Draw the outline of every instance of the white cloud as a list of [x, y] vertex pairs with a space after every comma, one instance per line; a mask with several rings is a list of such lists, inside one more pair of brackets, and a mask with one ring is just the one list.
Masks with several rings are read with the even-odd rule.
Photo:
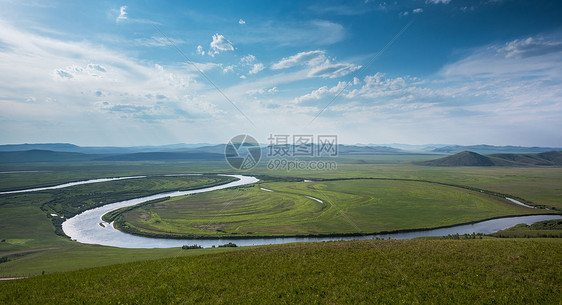
[[328, 60], [323, 63], [311, 69], [308, 74], [309, 77], [334, 78], [336, 78], [347, 75], [361, 68], [361, 66], [348, 63], [334, 63]]
[[254, 55], [250, 54], [248, 55], [243, 57], [240, 61], [243, 65], [244, 64], [248, 65], [252, 63], [256, 60], [256, 57]]
[[223, 73], [233, 72], [234, 71], [234, 67], [233, 65], [229, 65], [223, 68]]
[[271, 69], [276, 70], [290, 68], [296, 66], [305, 66], [308, 72], [307, 73], [308, 77], [335, 78], [347, 75], [361, 68], [361, 66], [349, 63], [335, 63], [333, 59], [327, 57], [324, 51], [316, 50], [314, 51], [304, 52], [285, 58], [271, 66]]
[[197, 48], [197, 54], [201, 55], [205, 55], [205, 51], [204, 51], [202, 46], [200, 45], [198, 45]]
[[173, 38], [169, 38], [158, 36], [153, 36], [149, 38], [138, 38], [134, 40], [137, 45], [153, 47], [157, 47], [170, 46], [173, 42], [173, 44], [178, 45], [184, 43], [184, 41], [180, 39]]
[[437, 4], [447, 4], [451, 2], [451, 0], [427, 0], [426, 3]]
[[302, 52], [295, 55], [285, 58], [271, 66], [272, 69], [275, 70], [290, 68], [290, 67], [302, 65], [315, 65], [326, 60], [325, 51], [315, 50], [316, 51]]
[[413, 9], [412, 12], [412, 13], [416, 14], [424, 12], [423, 11], [423, 9], [421, 8], [415, 8], [417, 9]]
[[[14, 125], [23, 128], [18, 134], [20, 138], [32, 137], [33, 131], [42, 125], [51, 138], [45, 140], [65, 139], [73, 132], [85, 132], [91, 126], [105, 125], [99, 128], [102, 133], [110, 129], [125, 129], [125, 125], [134, 126], [148, 122], [153, 125], [162, 120], [173, 120], [178, 123], [188, 118], [193, 120], [212, 116], [220, 116], [221, 112], [210, 100], [204, 106], [200, 96], [202, 87], [195, 80], [197, 75], [185, 69], [185, 64], [166, 67], [129, 57], [122, 52], [110, 50], [103, 46], [84, 41], [75, 42], [42, 36], [26, 31], [0, 20], [0, 41], [5, 48], [0, 53], [0, 91], [0, 103], [3, 110], [3, 119], [11, 117]], [[138, 109], [137, 115], [126, 114], [127, 109]], [[190, 105], [185, 104], [185, 94], [190, 94]], [[123, 139], [131, 136], [124, 131], [119, 137]], [[32, 101], [38, 107], [31, 108], [25, 105]], [[117, 120], [122, 116], [136, 121]], [[104, 121], [111, 124], [97, 124]]]
[[265, 88], [259, 89], [253, 89], [246, 91], [247, 96], [248, 95], [265, 94], [271, 94], [276, 93], [279, 91], [277, 87], [271, 87], [273, 88], [263, 89]]
[[213, 56], [219, 54], [220, 52], [227, 51], [231, 51], [235, 50], [231, 42], [227, 40], [224, 36], [217, 33], [213, 35], [212, 39], [213, 39], [211, 43], [210, 44], [210, 49], [208, 53], [209, 55]]
[[505, 58], [520, 58], [545, 55], [551, 53], [556, 53], [562, 52], [562, 42], [560, 41], [545, 40], [544, 38], [536, 38], [531, 37], [524, 39], [516, 40], [506, 43], [504, 47], [497, 48], [499, 54], [505, 54]]
[[127, 8], [127, 6], [121, 6], [119, 10], [119, 16], [116, 18], [116, 22], [119, 22], [128, 19], [126, 10]]
[[334, 96], [344, 90], [348, 84], [344, 82], [338, 82], [338, 84], [331, 88], [326, 87], [328, 86], [323, 86], [313, 91], [312, 92], [296, 98], [292, 101], [295, 103], [300, 103], [304, 101], [311, 100], [318, 100], [324, 97], [329, 94]]
[[241, 25], [246, 24], [246, 23], [243, 19], [239, 19], [238, 23]]
[[261, 63], [256, 63], [258, 64], [254, 64], [252, 69], [247, 73], [251, 74], [256, 74], [265, 69], [265, 66]]

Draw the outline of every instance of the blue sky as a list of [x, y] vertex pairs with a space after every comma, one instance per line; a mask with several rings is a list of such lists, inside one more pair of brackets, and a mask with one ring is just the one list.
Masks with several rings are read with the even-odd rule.
[[265, 144], [270, 134], [336, 134], [340, 143], [479, 144], [542, 146], [562, 146], [562, 1], [479, 0], [351, 1], [189, 1], [18, 1], [0, 0], [0, 143], [69, 142], [81, 145], [152, 145], [178, 143], [224, 143], [237, 134], [249, 133]]

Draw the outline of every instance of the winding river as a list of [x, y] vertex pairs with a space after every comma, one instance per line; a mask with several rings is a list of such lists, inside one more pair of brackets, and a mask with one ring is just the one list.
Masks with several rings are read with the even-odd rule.
[[[223, 175], [234, 177], [240, 180], [217, 186], [187, 191], [178, 191], [165, 193], [113, 203], [96, 208], [88, 210], [65, 221], [62, 225], [64, 232], [74, 240], [82, 243], [93, 244], [125, 248], [168, 248], [196, 244], [206, 247], [216, 246], [231, 242], [235, 243], [239, 246], [278, 244], [297, 242], [315, 242], [341, 240], [355, 240], [380, 238], [405, 239], [430, 236], [445, 236], [451, 234], [493, 233], [521, 223], [530, 224], [540, 221], [556, 219], [562, 219], [562, 215], [537, 215], [499, 218], [471, 224], [459, 225], [446, 228], [397, 233], [344, 237], [301, 237], [267, 238], [227, 239], [165, 239], [136, 236], [121, 232], [108, 223], [102, 222], [101, 217], [105, 214], [113, 210], [134, 205], [151, 200], [168, 197], [173, 197], [206, 192], [255, 183], [260, 180], [254, 177], [239, 175]], [[116, 180], [142, 178], [146, 176], [96, 179], [69, 183], [46, 188], [40, 188], [0, 193], [5, 194], [68, 187], [75, 185], [111, 181]], [[308, 197], [314, 200], [321, 201], [316, 198]], [[262, 189], [266, 191], [272, 190]]]

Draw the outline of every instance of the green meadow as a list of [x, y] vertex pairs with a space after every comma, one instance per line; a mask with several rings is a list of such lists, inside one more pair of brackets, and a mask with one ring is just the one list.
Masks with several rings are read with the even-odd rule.
[[120, 217], [119, 228], [131, 233], [159, 237], [227, 237], [327, 235], [366, 233], [440, 227], [503, 216], [533, 214], [535, 210], [516, 205], [498, 197], [457, 187], [417, 181], [366, 179], [314, 182], [264, 182], [254, 186], [223, 190], [174, 198], [166, 201], [146, 205], [127, 211]]
[[[374, 248], [372, 243], [323, 243], [306, 246], [306, 252], [298, 252], [295, 245], [251, 248], [179, 249], [123, 249], [81, 244], [56, 234], [59, 223], [50, 214], [69, 217], [91, 207], [130, 198], [179, 189], [194, 188], [228, 182], [214, 176], [160, 177], [156, 175], [194, 173], [256, 175], [262, 180], [256, 185], [172, 199], [164, 203], [141, 207], [125, 214], [128, 223], [148, 232], [167, 231], [186, 235], [209, 236], [241, 236], [319, 234], [374, 232], [442, 226], [493, 217], [529, 213], [528, 209], [511, 204], [492, 193], [508, 194], [532, 204], [562, 209], [562, 168], [440, 168], [412, 165], [411, 161], [436, 158], [432, 156], [354, 156], [337, 158], [338, 168], [333, 171], [270, 171], [263, 164], [247, 172], [235, 172], [223, 162], [88, 162], [1, 164], [0, 175], [1, 191], [47, 186], [87, 179], [141, 175], [152, 176], [147, 178], [117, 181], [23, 194], [0, 195], [0, 277], [24, 276], [33, 278], [8, 282], [0, 281], [0, 303], [36, 303], [40, 298], [47, 303], [71, 303], [73, 299], [110, 303], [120, 298], [131, 304], [140, 299], [164, 303], [181, 302], [172, 297], [198, 302], [203, 300], [236, 301], [234, 289], [257, 289], [253, 281], [265, 281], [270, 285], [259, 291], [248, 300], [270, 300], [265, 294], [272, 293], [289, 303], [298, 293], [311, 302], [338, 302], [362, 283], [370, 283], [359, 289], [357, 302], [410, 299], [414, 296], [407, 286], [395, 286], [404, 280], [392, 277], [382, 282], [373, 279], [384, 277], [386, 268], [361, 270], [380, 261], [365, 250]], [[554, 258], [559, 262], [560, 239], [553, 238], [548, 241], [529, 240], [506, 243], [502, 240], [450, 241], [446, 244], [456, 255], [467, 254], [444, 263], [441, 275], [422, 277], [416, 268], [409, 276], [413, 285], [430, 285], [415, 296], [422, 300], [460, 300], [462, 295], [479, 292], [487, 293], [508, 282], [499, 272], [490, 274], [486, 286], [478, 286], [474, 279], [475, 273], [457, 277], [475, 264], [480, 253], [488, 253], [481, 260], [487, 264], [510, 262], [511, 252], [520, 251], [527, 264], [509, 270], [517, 278], [529, 278], [535, 290], [521, 290], [520, 302], [547, 290], [540, 300], [552, 300], [552, 293], [560, 293], [560, 286], [536, 281], [526, 268], [538, 268], [527, 263], [540, 261], [551, 276], [548, 261]], [[280, 250], [288, 260], [275, 267], [256, 260], [240, 270], [271, 268], [276, 279], [286, 278], [286, 263], [301, 267], [289, 276], [303, 277], [313, 274], [310, 268], [346, 264], [334, 260], [339, 257], [359, 261], [348, 270], [318, 269], [318, 273], [298, 286], [290, 287], [278, 281], [268, 281], [265, 273], [229, 289], [235, 265], [223, 269], [210, 263], [237, 257], [231, 264], [240, 264], [249, 257], [274, 260]], [[401, 244], [401, 252], [434, 251], [423, 264], [431, 267], [433, 259], [446, 260], [449, 252], [438, 253], [437, 244], [424, 246], [416, 241], [379, 243], [393, 264], [412, 261], [414, 256], [401, 258], [394, 248]], [[356, 272], [362, 275], [352, 287], [341, 285], [328, 297], [325, 288], [304, 289], [321, 274], [343, 277]], [[188, 274], [210, 272], [197, 284], [180, 277], [166, 287], [146, 280], [158, 276], [175, 277], [176, 273], [165, 275], [168, 271], [178, 269]], [[459, 287], [442, 299], [428, 297], [439, 288], [438, 277], [448, 273], [451, 279], [446, 285]], [[329, 244], [331, 255], [317, 265], [303, 266], [306, 262], [300, 258], [323, 252]], [[70, 284], [66, 292], [76, 285], [102, 290], [67, 294], [55, 282]], [[211, 278], [222, 278], [227, 275], [218, 290], [209, 290]], [[133, 269], [139, 271], [139, 277], [119, 279]], [[191, 298], [176, 289], [197, 289]], [[509, 288], [503, 296], [514, 301], [513, 288]], [[143, 293], [135, 285], [144, 281], [148, 286]], [[321, 288], [334, 283], [325, 276], [326, 282], [318, 281]], [[527, 249], [527, 245], [545, 247], [545, 251]], [[389, 290], [386, 296], [376, 296], [373, 291]], [[321, 199], [323, 204], [303, 196]], [[458, 268], [451, 275], [445, 269]], [[35, 294], [21, 293], [32, 288]], [[480, 194], [475, 188], [491, 192]], [[194, 270], [196, 264], [207, 266]], [[127, 266], [115, 264], [136, 262]], [[407, 179], [411, 181], [383, 179]], [[471, 252], [474, 246], [479, 252]]]
[[[229, 252], [151, 260], [51, 274], [13, 281], [0, 281], [0, 303], [5, 304], [190, 304], [194, 303], [215, 304], [261, 304], [265, 303], [292, 304], [403, 304], [559, 304], [562, 291], [561, 279], [562, 239], [477, 239], [470, 240], [380, 240], [316, 243], [306, 243], [253, 247]], [[182, 250], [196, 252], [205, 250]]]

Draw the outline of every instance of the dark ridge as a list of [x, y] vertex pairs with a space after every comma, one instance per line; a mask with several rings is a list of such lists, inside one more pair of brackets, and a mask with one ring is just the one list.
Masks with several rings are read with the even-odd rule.
[[485, 155], [492, 154], [522, 154], [539, 153], [551, 151], [562, 150], [562, 148], [542, 147], [533, 147], [511, 146], [478, 145], [463, 146], [461, 145], [451, 145], [433, 149], [432, 152], [453, 154], [464, 151], [470, 151]]
[[495, 164], [490, 158], [479, 154], [474, 152], [467, 151], [463, 151], [454, 155], [432, 160], [417, 163], [422, 165], [439, 166], [494, 166]]
[[98, 155], [91, 155], [73, 152], [59, 152], [47, 150], [43, 150], [33, 149], [34, 150], [20, 151], [16, 151], [0, 152], [0, 163], [8, 163], [31, 162], [53, 162], [76, 161], [86, 161], [98, 157]]
[[110, 156], [94, 159], [97, 161], [147, 161], [170, 160], [224, 160], [224, 155], [217, 153], [211, 153], [179, 152], [145, 152], [139, 153], [125, 154]]
[[522, 166], [562, 166], [562, 151], [553, 151], [534, 154], [501, 154], [481, 155], [477, 153], [468, 151], [464, 151], [447, 157], [422, 162], [418, 162], [415, 164], [433, 166]]

